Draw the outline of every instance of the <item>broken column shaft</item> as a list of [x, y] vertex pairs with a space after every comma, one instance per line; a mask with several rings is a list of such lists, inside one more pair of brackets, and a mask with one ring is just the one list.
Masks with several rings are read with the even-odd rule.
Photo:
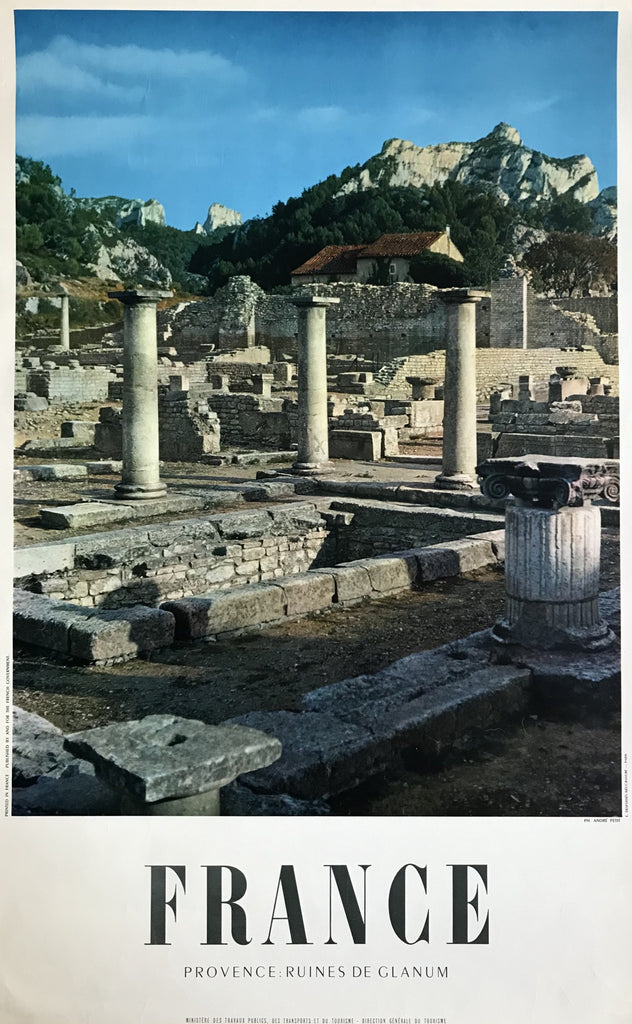
[[327, 398], [326, 325], [326, 310], [329, 305], [337, 304], [340, 299], [318, 296], [298, 296], [290, 301], [298, 308], [298, 457], [292, 472], [304, 475], [314, 474], [325, 471], [328, 467], [329, 453], [328, 436]]
[[529, 648], [546, 649], [571, 646], [589, 650], [601, 649], [613, 641], [613, 636], [599, 612], [600, 547], [601, 521], [600, 509], [590, 504], [590, 496], [601, 494], [614, 465], [533, 455], [515, 459], [490, 459], [477, 468], [482, 477], [481, 490], [489, 497], [515, 496], [506, 508], [505, 549], [506, 610], [504, 618], [494, 625], [493, 634], [496, 640]]
[[469, 289], [449, 289], [442, 293], [442, 298], [448, 305], [448, 334], [446, 344], [442, 473], [435, 480], [436, 487], [450, 489], [470, 489], [476, 486], [475, 468], [477, 459], [476, 414], [476, 305], [486, 293], [481, 291]]
[[117, 496], [126, 500], [160, 498], [166, 494], [166, 486], [159, 478], [159, 441], [157, 387], [157, 343], [156, 310], [158, 301], [172, 294], [165, 291], [138, 289], [133, 291], [110, 292], [108, 297], [117, 299], [124, 304], [124, 324], [122, 438], [123, 465], [121, 482], [114, 486]]

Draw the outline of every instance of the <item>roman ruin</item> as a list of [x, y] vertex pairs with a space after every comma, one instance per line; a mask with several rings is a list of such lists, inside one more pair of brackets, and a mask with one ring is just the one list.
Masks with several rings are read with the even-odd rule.
[[[290, 295], [266, 295], [246, 278], [235, 278], [213, 298], [171, 305], [169, 292], [136, 288], [109, 293], [123, 305], [123, 322], [99, 337], [69, 330], [67, 347], [56, 339], [19, 342], [16, 366], [14, 633], [16, 642], [13, 805], [15, 814], [268, 814], [391, 813], [374, 795], [381, 785], [398, 794], [411, 765], [444, 814], [438, 781], [456, 758], [470, 765], [498, 731], [513, 737], [520, 723], [616, 714], [619, 693], [618, 576], [619, 419], [615, 321], [593, 298], [590, 316], [556, 306], [547, 320], [524, 284], [485, 291], [411, 285], [311, 284]], [[539, 813], [536, 795], [517, 809], [490, 798], [488, 813]], [[57, 710], [36, 692], [57, 694]]]

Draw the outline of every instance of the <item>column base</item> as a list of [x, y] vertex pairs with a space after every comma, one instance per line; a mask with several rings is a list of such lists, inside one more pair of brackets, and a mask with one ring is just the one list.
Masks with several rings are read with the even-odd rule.
[[333, 472], [334, 468], [330, 461], [319, 463], [309, 463], [297, 462], [292, 465], [291, 472], [296, 475], [311, 476], [316, 476]]
[[493, 627], [491, 633], [493, 639], [498, 645], [507, 646], [512, 645], [535, 650], [571, 649], [596, 652], [608, 648], [616, 639], [615, 635], [603, 619], [588, 627], [551, 625], [545, 622], [539, 616], [539, 621], [519, 621], [511, 624], [507, 618], [499, 619]]
[[441, 489], [456, 490], [478, 490], [478, 483], [476, 478], [468, 474], [461, 473], [449, 474], [446, 475], [442, 473], [435, 477], [434, 486]]
[[164, 498], [167, 493], [167, 486], [160, 481], [156, 485], [152, 486], [136, 485], [138, 484], [120, 483], [114, 485], [115, 497], [118, 499], [128, 501]]

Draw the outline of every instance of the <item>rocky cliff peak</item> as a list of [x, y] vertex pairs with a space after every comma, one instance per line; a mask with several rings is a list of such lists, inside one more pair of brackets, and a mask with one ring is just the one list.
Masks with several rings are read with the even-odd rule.
[[209, 206], [207, 217], [202, 227], [204, 233], [208, 234], [220, 227], [229, 227], [242, 225], [242, 214], [219, 203], [214, 203]]
[[346, 183], [340, 194], [365, 190], [380, 185], [423, 187], [454, 180], [492, 192], [503, 202], [531, 203], [552, 199], [557, 195], [568, 193], [585, 204], [595, 199], [599, 192], [595, 168], [587, 156], [580, 155], [562, 158], [551, 157], [523, 145], [519, 132], [509, 124], [501, 122], [487, 135], [473, 142], [452, 142], [420, 147], [408, 140], [390, 139], [385, 142], [380, 153], [366, 162], [357, 175]]

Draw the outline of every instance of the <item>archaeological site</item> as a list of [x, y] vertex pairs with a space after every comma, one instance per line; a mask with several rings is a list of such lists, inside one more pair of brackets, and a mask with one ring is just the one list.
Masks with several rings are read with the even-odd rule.
[[[15, 374], [13, 815], [620, 815], [619, 392], [616, 290], [603, 277], [588, 287], [546, 288], [534, 268], [511, 259], [482, 287], [455, 276], [438, 283], [415, 279], [420, 266], [454, 276], [465, 262], [452, 229], [425, 231], [375, 232], [360, 243], [315, 245], [278, 286], [264, 287], [239, 267], [206, 292], [187, 293], [149, 260], [120, 269], [99, 250], [109, 323], [77, 326], [78, 292], [70, 279], [40, 288], [20, 263]], [[487, 139], [454, 150], [454, 168], [480, 158], [481, 145], [529, 154], [514, 128], [500, 124]], [[574, 203], [598, 203], [588, 169], [559, 161], [551, 200], [575, 181]], [[240, 214], [215, 203], [195, 232], [203, 240], [219, 230], [244, 238]], [[380, 156], [399, 187], [397, 159], [423, 160], [392, 139]], [[116, 224], [158, 216], [152, 202], [122, 207]], [[366, 168], [340, 186], [337, 202], [372, 186]], [[46, 306], [49, 329], [33, 331], [33, 317]], [[535, 249], [547, 235], [529, 228]]]

